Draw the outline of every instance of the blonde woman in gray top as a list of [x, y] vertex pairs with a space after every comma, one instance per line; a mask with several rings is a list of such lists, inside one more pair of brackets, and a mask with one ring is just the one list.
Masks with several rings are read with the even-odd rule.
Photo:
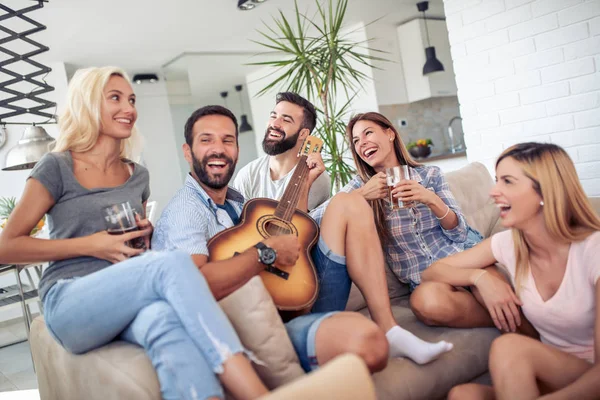
[[[150, 193], [148, 171], [142, 166], [130, 160], [132, 138], [136, 136], [135, 123], [137, 117], [135, 95], [124, 71], [113, 67], [83, 69], [77, 72], [70, 82], [65, 110], [59, 121], [60, 134], [54, 152], [46, 154], [31, 172], [21, 198], [0, 235], [0, 263], [26, 263], [43, 260], [51, 261], [40, 281], [40, 292], [44, 305], [46, 326], [54, 338], [67, 350], [76, 354], [83, 354], [117, 339], [128, 341], [143, 347], [156, 368], [163, 399], [211, 399], [224, 398], [223, 384], [238, 400], [261, 397], [267, 390], [254, 371], [233, 328], [213, 297], [211, 286], [186, 253], [145, 251], [126, 246], [130, 240], [143, 236], [149, 249], [152, 226], [147, 220], [138, 220], [138, 231], [111, 236], [106, 230], [102, 209], [128, 201], [142, 216]], [[29, 237], [29, 232], [45, 213], [49, 216], [50, 240]], [[238, 256], [256, 260], [255, 250]], [[298, 255], [291, 254], [288, 265], [293, 265]]]

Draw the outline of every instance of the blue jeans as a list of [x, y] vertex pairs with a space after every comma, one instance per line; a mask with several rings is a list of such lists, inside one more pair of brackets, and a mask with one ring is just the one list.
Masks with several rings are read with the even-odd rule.
[[215, 300], [204, 278], [188, 255], [182, 252], [157, 252], [149, 251], [142, 255], [119, 263], [87, 276], [60, 281], [53, 285], [44, 298], [45, 318], [46, 324], [53, 337], [70, 352], [77, 354], [84, 353], [104, 345], [118, 338], [140, 345], [144, 348], [157, 372], [163, 399], [204, 399], [210, 397], [224, 398], [223, 390], [215, 374], [223, 372], [223, 362], [232, 355], [245, 351], [229, 321]]

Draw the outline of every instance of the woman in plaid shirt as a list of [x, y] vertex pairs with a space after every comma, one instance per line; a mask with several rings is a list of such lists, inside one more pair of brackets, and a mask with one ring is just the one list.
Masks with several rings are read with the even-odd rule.
[[[415, 290], [411, 297], [411, 305], [415, 314], [426, 322], [434, 324], [438, 321], [429, 321], [420, 311], [427, 306], [426, 301], [430, 296], [421, 296], [422, 290], [417, 288], [421, 282], [421, 273], [437, 260], [462, 251], [473, 246], [482, 240], [482, 235], [469, 227], [439, 167], [421, 165], [411, 158], [397, 131], [386, 117], [376, 112], [354, 115], [346, 128], [358, 174], [341, 190], [347, 192], [354, 191], [360, 193], [372, 206], [377, 229], [388, 264], [399, 280], [410, 285], [411, 291]], [[389, 207], [385, 168], [407, 164], [411, 169], [411, 180], [401, 180], [392, 191], [392, 196], [397, 199], [414, 202], [414, 207], [393, 210]], [[449, 290], [463, 291], [451, 287]]]

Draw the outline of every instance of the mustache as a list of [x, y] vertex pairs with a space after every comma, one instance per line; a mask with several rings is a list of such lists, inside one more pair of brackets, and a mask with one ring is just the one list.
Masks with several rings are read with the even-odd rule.
[[217, 155], [212, 155], [204, 157], [202, 161], [203, 164], [205, 165], [212, 161], [224, 161], [229, 164], [233, 164], [233, 159], [224, 154], [215, 154]]
[[271, 131], [274, 131], [282, 135], [284, 139], [286, 137], [286, 133], [282, 130], [275, 128], [268, 128], [266, 132], [267, 136]]

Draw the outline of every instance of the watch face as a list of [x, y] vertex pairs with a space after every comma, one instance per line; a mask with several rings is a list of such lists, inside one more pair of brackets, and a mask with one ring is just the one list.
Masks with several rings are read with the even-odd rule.
[[270, 265], [274, 263], [276, 258], [276, 253], [273, 249], [269, 248], [268, 248], [261, 250], [261, 260], [263, 264]]

